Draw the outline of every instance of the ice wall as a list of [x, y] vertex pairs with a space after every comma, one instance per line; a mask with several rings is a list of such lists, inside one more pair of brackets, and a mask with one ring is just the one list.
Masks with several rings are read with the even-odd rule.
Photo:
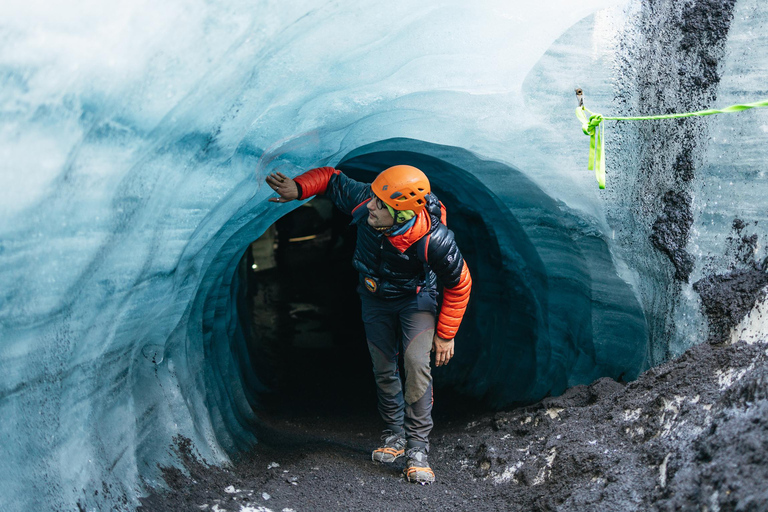
[[[156, 463], [173, 463], [168, 447], [174, 435], [185, 435], [210, 462], [221, 462], [256, 441], [251, 433], [259, 381], [249, 364], [236, 311], [237, 263], [246, 246], [292, 206], [272, 206], [262, 177], [273, 169], [295, 174], [306, 168], [359, 158], [395, 137], [409, 138], [409, 150], [454, 165], [452, 183], [442, 184], [447, 197], [461, 197], [448, 185], [478, 180], [507, 222], [520, 224], [525, 235], [499, 247], [531, 244], [540, 291], [566, 285], [598, 317], [539, 315], [532, 325], [555, 340], [561, 371], [526, 397], [593, 375], [596, 365], [574, 370], [579, 338], [604, 347], [615, 331], [599, 332], [611, 310], [638, 320], [630, 339], [636, 349], [627, 365], [636, 372], [646, 354], [643, 314], [663, 315], [652, 299], [659, 287], [642, 287], [648, 265], [628, 265], [631, 243], [614, 244], [614, 229], [591, 173], [584, 171], [587, 141], [572, 118], [574, 86], [586, 87], [592, 109], [611, 111], [622, 31], [642, 8], [600, 10], [617, 4], [606, 0], [575, 2], [553, 0], [522, 6], [508, 2], [336, 3], [294, 2], [280, 6], [242, 2], [72, 2], [68, 4], [4, 3], [0, 27], [0, 417], [0, 497], [6, 510], [131, 508], [144, 485], [158, 485]], [[514, 400], [497, 379], [472, 390], [467, 375], [445, 375], [467, 391]], [[564, 296], [540, 292], [539, 311], [566, 311]], [[563, 338], [574, 324], [595, 330], [592, 337]], [[476, 322], [471, 331], [481, 335], [498, 326]], [[479, 290], [480, 303], [491, 303], [495, 295]], [[743, 16], [742, 33], [757, 28]], [[538, 198], [537, 208], [525, 208], [530, 198]], [[490, 354], [506, 354], [495, 345]]]
[[[721, 323], [724, 308], [744, 302], [726, 322], [724, 335], [736, 341], [742, 337], [764, 338], [768, 330], [765, 319], [759, 320], [759, 308], [752, 309], [755, 303], [765, 301], [765, 259], [768, 254], [768, 222], [765, 198], [768, 166], [768, 111], [762, 109], [735, 116], [718, 116], [708, 123], [709, 142], [703, 155], [698, 179], [692, 191], [692, 208], [694, 219], [688, 250], [695, 256], [695, 264], [690, 281], [693, 285], [683, 290], [688, 299], [677, 315], [679, 323], [696, 327]], [[754, 0], [740, 0], [736, 4], [722, 67], [717, 103], [723, 105], [751, 102], [768, 97], [768, 55], [765, 50], [768, 43], [768, 4]], [[722, 295], [722, 304], [710, 304], [705, 299], [705, 306], [715, 307], [714, 315], [704, 316], [695, 284], [712, 275], [731, 277], [750, 275], [743, 294], [733, 293], [738, 283], [726, 283], [729, 292]], [[677, 353], [695, 341], [696, 329], [688, 329], [681, 342], [672, 349]], [[736, 328], [746, 313], [758, 313], [749, 327]]]

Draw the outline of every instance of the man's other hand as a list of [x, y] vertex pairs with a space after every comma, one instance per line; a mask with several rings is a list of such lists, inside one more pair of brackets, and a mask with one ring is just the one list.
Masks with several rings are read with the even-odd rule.
[[272, 202], [282, 203], [291, 201], [298, 198], [298, 189], [294, 180], [277, 171], [267, 176], [266, 183], [280, 196], [276, 198], [270, 198], [269, 201]]
[[432, 351], [435, 352], [435, 363], [437, 367], [442, 366], [447, 364], [454, 354], [454, 339], [446, 340], [435, 334], [433, 341]]

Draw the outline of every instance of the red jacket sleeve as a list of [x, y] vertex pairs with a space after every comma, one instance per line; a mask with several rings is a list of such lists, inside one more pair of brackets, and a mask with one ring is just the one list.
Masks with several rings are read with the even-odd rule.
[[441, 338], [449, 340], [454, 338], [463, 318], [469, 299], [472, 283], [471, 277], [466, 263], [464, 261], [459, 282], [455, 287], [451, 288], [445, 287], [443, 291], [443, 300], [437, 326], [437, 335]]
[[293, 179], [298, 184], [299, 192], [299, 200], [305, 199], [312, 196], [325, 193], [327, 187], [330, 179], [335, 174], [341, 173], [332, 167], [320, 167], [308, 171]]

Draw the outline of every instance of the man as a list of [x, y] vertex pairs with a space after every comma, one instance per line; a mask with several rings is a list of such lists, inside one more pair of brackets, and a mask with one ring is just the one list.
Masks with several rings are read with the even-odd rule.
[[[430, 369], [430, 351], [435, 351], [435, 366], [446, 365], [454, 355], [454, 337], [465, 311], [471, 288], [471, 276], [451, 233], [445, 226], [445, 209], [431, 191], [429, 181], [422, 171], [412, 166], [398, 165], [382, 171], [371, 185], [354, 181], [332, 167], [313, 168], [293, 180], [280, 173], [271, 174], [265, 181], [280, 196], [269, 201], [282, 203], [324, 193], [338, 208], [351, 216], [358, 229], [353, 265], [360, 275], [359, 293], [362, 303], [362, 314], [376, 381], [380, 414], [386, 425], [381, 446], [372, 452], [373, 461], [388, 463], [407, 455], [405, 475], [410, 482], [433, 483], [435, 476], [426, 459], [429, 449], [428, 437], [432, 427], [432, 381]], [[397, 335], [398, 325], [401, 331], [404, 354], [405, 390], [401, 385], [398, 366], [399, 345]], [[443, 301], [435, 331], [437, 303], [436, 276], [444, 286]]]

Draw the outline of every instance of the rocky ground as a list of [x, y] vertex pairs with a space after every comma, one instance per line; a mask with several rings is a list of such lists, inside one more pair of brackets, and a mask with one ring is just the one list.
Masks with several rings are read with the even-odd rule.
[[196, 458], [183, 438], [176, 445], [186, 469], [164, 468], [168, 489], [160, 489], [142, 500], [142, 511], [196, 510], [227, 511], [408, 510], [651, 510], [768, 511], [768, 346], [739, 343], [727, 346], [698, 345], [676, 360], [650, 370], [627, 386], [608, 379], [569, 389], [564, 395], [505, 412], [479, 414], [468, 411], [465, 418], [437, 419], [430, 457], [438, 481], [429, 487], [405, 483], [401, 475], [403, 461], [387, 466], [370, 462], [369, 453], [378, 440], [373, 432], [379, 426], [374, 415], [319, 417], [309, 411], [291, 418], [266, 416], [260, 444], [228, 468], [211, 467]]

